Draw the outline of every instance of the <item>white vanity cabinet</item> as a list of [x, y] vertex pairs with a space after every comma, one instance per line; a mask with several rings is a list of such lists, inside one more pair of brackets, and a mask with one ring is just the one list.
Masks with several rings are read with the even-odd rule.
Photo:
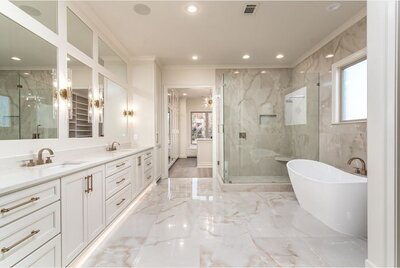
[[87, 244], [95, 238], [106, 226], [105, 207], [105, 170], [104, 166], [99, 166], [94, 168], [73, 174], [62, 178], [61, 181], [61, 196], [62, 218], [62, 265], [66, 266], [85, 248]]

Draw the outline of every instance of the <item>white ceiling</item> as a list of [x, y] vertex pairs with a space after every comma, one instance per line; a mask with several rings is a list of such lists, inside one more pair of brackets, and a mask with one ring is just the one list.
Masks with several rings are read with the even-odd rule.
[[[157, 56], [163, 64], [170, 65], [237, 65], [286, 66], [291, 65], [315, 45], [355, 15], [366, 6], [364, 1], [354, 2], [342, 1], [342, 8], [329, 13], [326, 8], [330, 1], [310, 1], [306, 2], [294, 1], [277, 1], [259, 2], [259, 7], [254, 15], [246, 16], [242, 14], [244, 5], [249, 2], [233, 1], [203, 1], [197, 2], [200, 12], [196, 15], [188, 15], [185, 11], [188, 2], [182, 1], [164, 1], [160, 2], [148, 1], [141, 1], [151, 8], [151, 14], [146, 16], [136, 14], [133, 10], [133, 6], [139, 2], [128, 1], [92, 1], [87, 3], [90, 8], [113, 33], [132, 56]], [[280, 61], [274, 57], [279, 53], [283, 53], [286, 57]], [[196, 54], [200, 57], [196, 63], [191, 60], [192, 54]], [[248, 60], [243, 60], [242, 55], [247, 53], [252, 57]]]

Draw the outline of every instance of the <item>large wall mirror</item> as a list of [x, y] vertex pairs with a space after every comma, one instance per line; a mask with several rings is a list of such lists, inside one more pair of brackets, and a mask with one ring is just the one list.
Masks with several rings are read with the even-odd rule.
[[26, 13], [47, 27], [54, 32], [57, 33], [57, 28], [58, 6], [58, 1], [42, 1], [38, 0], [34, 1], [12, 0], [11, 2], [14, 4]]
[[92, 129], [93, 111], [92, 102], [93, 98], [92, 89], [92, 69], [78, 60], [69, 55], [67, 56], [68, 76], [68, 88], [71, 92], [68, 93], [67, 105], [69, 117], [69, 138], [86, 138], [93, 137]]
[[104, 109], [104, 131], [106, 136], [111, 137], [119, 138], [127, 136], [128, 115], [124, 115], [124, 111], [127, 111], [128, 95], [126, 90], [117, 84], [110, 80], [104, 77], [105, 98]]
[[106, 68], [122, 79], [123, 81], [127, 81], [127, 64], [100, 38], [98, 40], [99, 51], [98, 63]]
[[11, 20], [4, 16], [0, 15], [0, 58], [0, 140], [31, 139], [58, 138], [58, 101], [55, 96], [55, 92], [57, 85], [57, 48]]
[[93, 31], [73, 12], [68, 8], [67, 11], [67, 38], [68, 42], [92, 58], [93, 50]]

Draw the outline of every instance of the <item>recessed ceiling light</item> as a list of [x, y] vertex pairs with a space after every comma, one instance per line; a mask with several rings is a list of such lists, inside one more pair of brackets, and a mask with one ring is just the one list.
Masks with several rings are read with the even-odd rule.
[[262, 74], [266, 74], [267, 71], [266, 70], [262, 70], [261, 73]]
[[18, 57], [14, 56], [10, 58], [13, 60], [16, 61], [20, 61], [22, 60]]
[[198, 56], [197, 55], [193, 55], [192, 58], [192, 60], [198, 60]]
[[20, 5], [19, 8], [23, 10], [25, 12], [31, 16], [36, 17], [37, 17], [42, 15], [41, 11], [31, 6], [25, 5]]
[[241, 73], [237, 70], [238, 71], [234, 71], [234, 74], [238, 74]]
[[280, 54], [276, 55], [277, 60], [278, 59], [280, 59], [284, 58], [284, 55], [283, 54]]
[[250, 55], [246, 54], [241, 57], [244, 59], [249, 59], [250, 57]]
[[30, 73], [26, 72], [22, 73], [25, 75], [30, 75]]
[[68, 62], [69, 61], [72, 59], [68, 57], [66, 58]]
[[339, 9], [342, 5], [340, 2], [334, 2], [332, 3], [331, 3], [326, 6], [326, 10], [329, 12], [331, 12]]
[[326, 58], [333, 58], [334, 56], [334, 54], [329, 54], [324, 57]]
[[136, 13], [140, 15], [149, 15], [151, 12], [151, 8], [148, 6], [144, 4], [135, 4], [133, 8]]
[[186, 96], [187, 96], [187, 93], [184, 93], [181, 95]]
[[190, 14], [194, 14], [198, 12], [198, 7], [196, 5], [192, 4], [188, 5], [186, 8], [187, 12], [192, 13]]

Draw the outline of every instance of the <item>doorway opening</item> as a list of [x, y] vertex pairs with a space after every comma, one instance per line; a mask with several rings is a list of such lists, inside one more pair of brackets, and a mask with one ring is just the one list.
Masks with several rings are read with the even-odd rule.
[[213, 133], [213, 101], [212, 88], [208, 87], [202, 88], [172, 88], [168, 89], [168, 106], [167, 110], [168, 140], [168, 178], [193, 178], [212, 177]]

